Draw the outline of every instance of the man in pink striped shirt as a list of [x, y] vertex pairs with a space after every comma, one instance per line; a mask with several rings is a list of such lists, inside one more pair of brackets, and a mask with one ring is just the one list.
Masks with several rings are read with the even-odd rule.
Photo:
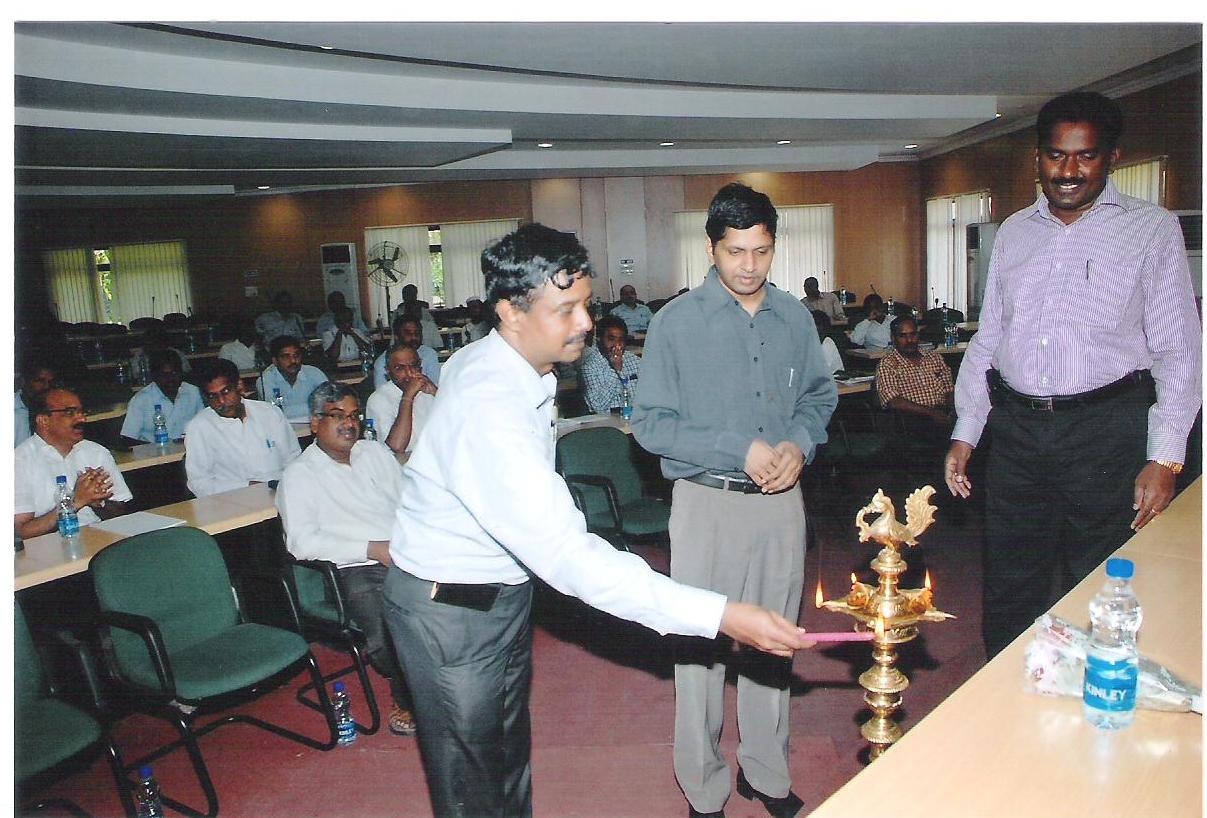
[[994, 246], [979, 327], [961, 365], [954, 398], [958, 417], [945, 463], [945, 480], [953, 495], [969, 497], [968, 461], [986, 429], [991, 440], [985, 474], [986, 524], [983, 631], [987, 654], [992, 657], [1130, 536], [1168, 506], [1185, 457], [1187, 437], [1201, 402], [1200, 328], [1183, 240], [1176, 217], [1161, 207], [1119, 193], [1108, 177], [1119, 156], [1122, 115], [1116, 103], [1097, 93], [1071, 93], [1047, 102], [1037, 120], [1037, 168], [1043, 196], [1003, 222]]

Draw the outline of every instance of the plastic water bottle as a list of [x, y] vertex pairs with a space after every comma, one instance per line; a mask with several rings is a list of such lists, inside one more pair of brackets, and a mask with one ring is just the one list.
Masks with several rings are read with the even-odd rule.
[[285, 401], [280, 389], [273, 387], [273, 396], [272, 403], [278, 408], [284, 411]]
[[886, 307], [887, 312], [888, 316], [892, 317], [896, 317], [895, 307], [895, 303], [894, 299], [891, 295], [887, 302]]
[[626, 420], [631, 419], [633, 410], [632, 395], [628, 377], [621, 377], [621, 398], [622, 402], [621, 409], [621, 415]]
[[56, 490], [57, 522], [58, 530], [62, 538], [68, 540], [78, 536], [80, 528], [77, 512], [74, 503], [73, 491], [69, 488], [66, 475], [57, 475], [56, 480]]
[[840, 289], [840, 294], [841, 302], [844, 306], [848, 301], [848, 291], [845, 286]]
[[127, 369], [125, 363], [118, 360], [116, 368], [116, 379], [118, 384], [124, 385], [128, 382]]
[[164, 810], [160, 795], [160, 789], [149, 765], [143, 765], [139, 771], [139, 783], [135, 785], [132, 792], [137, 818], [163, 818]]
[[338, 736], [337, 744], [342, 745], [348, 745], [355, 742], [358, 736], [355, 725], [350, 712], [350, 703], [343, 681], [336, 681], [333, 686], [332, 705], [334, 710]]
[[362, 351], [361, 356], [361, 370], [363, 374], [367, 376], [372, 371], [373, 365], [373, 357], [371, 352], [367, 351]]
[[378, 436], [374, 421], [372, 418], [366, 418], [364, 422], [363, 439], [373, 441], [378, 440]]
[[1106, 571], [1107, 579], [1102, 589], [1090, 602], [1091, 635], [1088, 648], [1083, 691], [1083, 711], [1087, 720], [1098, 728], [1113, 730], [1127, 727], [1134, 719], [1138, 680], [1138, 650], [1136, 640], [1142, 621], [1142, 609], [1131, 585], [1134, 568], [1132, 560], [1114, 558], [1107, 561]]
[[167, 428], [167, 420], [163, 412], [162, 405], [156, 404], [154, 407], [153, 419], [154, 435], [154, 443], [162, 447], [167, 446], [170, 441]]

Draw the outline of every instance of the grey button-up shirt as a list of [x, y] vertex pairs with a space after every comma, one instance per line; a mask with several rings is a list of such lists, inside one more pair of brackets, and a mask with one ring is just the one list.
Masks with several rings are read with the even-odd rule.
[[743, 478], [746, 455], [753, 440], [761, 439], [773, 446], [788, 439], [796, 443], [810, 462], [817, 445], [827, 440], [826, 426], [837, 403], [837, 388], [825, 364], [812, 316], [794, 296], [768, 285], [763, 303], [752, 318], [721, 284], [714, 266], [701, 286], [675, 299], [656, 314], [648, 332], [634, 400], [632, 431], [641, 446], [662, 457], [662, 473], [669, 479], [689, 477], [706, 471]]

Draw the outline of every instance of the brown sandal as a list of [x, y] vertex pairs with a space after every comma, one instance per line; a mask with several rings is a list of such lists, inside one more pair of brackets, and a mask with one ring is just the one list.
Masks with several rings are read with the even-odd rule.
[[414, 717], [411, 711], [404, 709], [395, 703], [391, 709], [388, 719], [388, 727], [391, 733], [396, 735], [407, 736], [414, 735], [417, 729]]

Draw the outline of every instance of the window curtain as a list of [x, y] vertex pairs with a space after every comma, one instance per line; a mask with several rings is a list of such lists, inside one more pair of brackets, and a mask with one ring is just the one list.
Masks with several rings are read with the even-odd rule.
[[1122, 193], [1158, 205], [1164, 205], [1164, 163], [1162, 158], [1123, 166], [1116, 167], [1112, 173], [1112, 179], [1116, 187]]
[[926, 201], [927, 235], [927, 309], [936, 307], [935, 301], [967, 313], [967, 242], [966, 229], [968, 225], [990, 221], [991, 201], [988, 190], [974, 193], [930, 199]]
[[674, 222], [677, 249], [676, 258], [682, 286], [693, 288], [702, 283], [711, 265], [706, 250], [706, 241], [705, 224], [707, 217], [707, 211], [688, 211], [674, 213]]
[[183, 240], [132, 245], [114, 246], [111, 250], [111, 266], [113, 281], [112, 315], [117, 321], [127, 324], [134, 319], [146, 316], [161, 318], [164, 314], [176, 312], [191, 315], [192, 298], [185, 246]]
[[775, 255], [768, 279], [781, 289], [801, 298], [804, 294], [803, 280], [809, 277], [817, 277], [822, 292], [832, 289], [834, 251], [833, 205], [779, 207]]
[[[390, 241], [402, 248], [403, 254], [400, 258], [406, 258], [405, 274], [398, 283], [388, 286], [388, 303], [390, 311], [395, 310], [402, 301], [401, 291], [406, 284], [413, 284], [417, 287], [419, 299], [431, 303], [434, 294], [427, 224], [419, 225], [366, 228], [365, 233], [365, 266], [362, 275], [370, 269], [368, 262], [373, 258], [373, 248], [382, 241]], [[370, 311], [365, 320], [369, 323], [379, 320], [388, 328], [392, 319], [387, 312], [387, 289], [370, 279], [368, 283]]]
[[102, 322], [99, 306], [96, 277], [93, 268], [91, 250], [83, 248], [46, 251], [43, 256], [43, 263], [50, 287], [51, 308], [61, 322]]
[[484, 277], [481, 266], [481, 253], [492, 243], [517, 229], [519, 219], [501, 219], [496, 220], [454, 223], [444, 223], [440, 225], [444, 275], [445, 303], [449, 306], [461, 305], [470, 297], [482, 298], [485, 294]]

